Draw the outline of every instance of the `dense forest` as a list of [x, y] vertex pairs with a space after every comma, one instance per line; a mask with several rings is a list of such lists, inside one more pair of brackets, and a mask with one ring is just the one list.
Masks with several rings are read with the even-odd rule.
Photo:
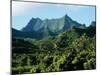
[[18, 38], [13, 37], [12, 40], [12, 73], [14, 74], [31, 73], [51, 72], [66, 71], [83, 70], [88, 70], [95, 69], [96, 67], [96, 27], [92, 25], [88, 26], [90, 27], [77, 27], [73, 26], [68, 29], [68, 31], [62, 32], [55, 36], [51, 36], [47, 38], [41, 39], [40, 40], [29, 38], [24, 38], [16, 37]]

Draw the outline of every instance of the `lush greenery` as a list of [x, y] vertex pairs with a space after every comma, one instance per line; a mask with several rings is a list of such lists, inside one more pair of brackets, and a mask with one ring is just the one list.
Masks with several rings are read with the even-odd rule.
[[61, 32], [59, 35], [50, 37], [45, 39], [40, 40], [25, 38], [13, 38], [12, 41], [12, 73], [19, 73], [17, 74], [24, 73], [32, 73], [49, 72], [65, 71], [82, 70], [86, 70], [95, 69], [96, 67], [96, 30], [95, 26], [92, 26], [84, 28], [77, 28], [73, 26], [66, 32]]

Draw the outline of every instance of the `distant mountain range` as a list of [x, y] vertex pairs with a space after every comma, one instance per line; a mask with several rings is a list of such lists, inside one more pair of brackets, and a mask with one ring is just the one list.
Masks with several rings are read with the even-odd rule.
[[[20, 30], [15, 30], [17, 29], [12, 28], [12, 36], [15, 37], [25, 37], [38, 39], [45, 38], [49, 36], [54, 36], [60, 33], [61, 32], [65, 32], [66, 31], [73, 26], [78, 27], [84, 28], [86, 26], [84, 25], [83, 25], [73, 20], [67, 15], [64, 16], [60, 18], [54, 19], [48, 19], [42, 20], [39, 18], [32, 18], [25, 27]], [[90, 23], [93, 25], [95, 25], [95, 22]]]

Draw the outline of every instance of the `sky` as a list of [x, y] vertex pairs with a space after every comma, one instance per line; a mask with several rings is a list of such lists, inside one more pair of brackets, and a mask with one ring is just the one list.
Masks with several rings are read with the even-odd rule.
[[86, 24], [86, 26], [89, 26], [93, 20], [94, 22], [96, 18], [95, 13], [96, 13], [95, 10], [96, 10], [95, 6], [92, 6], [78, 5], [62, 4], [57, 4], [43, 3], [27, 2], [23, 2], [13, 1], [12, 4], [12, 27], [18, 30], [23, 29], [21, 28], [25, 27], [32, 17], [35, 18], [39, 18], [43, 20], [46, 19], [54, 19], [62, 17], [66, 14], [71, 18], [76, 21], [82, 24]]

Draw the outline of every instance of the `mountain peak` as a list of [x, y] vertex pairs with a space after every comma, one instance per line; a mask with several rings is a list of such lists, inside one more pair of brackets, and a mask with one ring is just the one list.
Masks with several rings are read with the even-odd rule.
[[23, 28], [21, 30], [25, 32], [30, 31], [32, 31], [34, 26], [37, 21], [38, 20], [32, 17], [29, 21], [27, 25]]
[[66, 13], [65, 16], [65, 17], [69, 17]]
[[63, 17], [71, 18], [67, 15], [69, 14], [65, 14], [66, 15]]
[[41, 19], [37, 17], [38, 18], [33, 18], [33, 16], [30, 20], [30, 21], [37, 20], [41, 20]]
[[64, 18], [70, 21], [74, 21], [66, 14], [65, 14]]
[[[77, 27], [81, 26], [79, 25], [82, 25], [77, 22], [73, 20], [66, 14], [62, 17], [57, 19], [47, 19], [43, 20], [39, 18], [32, 18], [34, 17], [31, 18], [26, 26], [26, 28], [25, 26], [22, 30], [22, 32], [27, 32], [32, 34], [32, 36], [36, 36], [37, 35], [38, 38], [42, 37], [43, 35], [43, 37], [48, 35], [49, 36], [53, 36], [59, 34], [57, 33], [68, 31], [68, 30], [72, 25]], [[35, 34], [35, 35], [33, 34], [34, 32]]]

